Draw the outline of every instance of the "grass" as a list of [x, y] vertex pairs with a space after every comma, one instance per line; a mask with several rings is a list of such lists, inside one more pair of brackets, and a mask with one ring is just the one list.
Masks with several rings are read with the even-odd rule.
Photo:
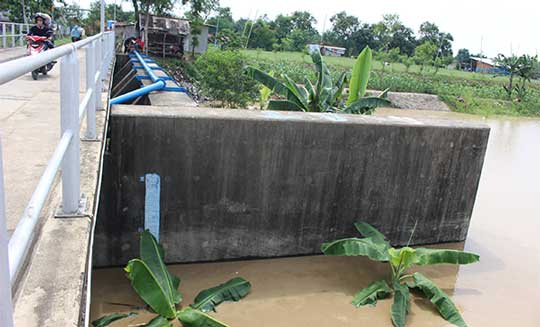
[[[373, 89], [382, 90], [388, 88], [392, 91], [425, 93], [437, 95], [455, 111], [483, 115], [540, 116], [540, 81], [535, 80], [528, 84], [529, 95], [521, 102], [509, 101], [503, 89], [503, 85], [508, 82], [508, 76], [496, 76], [441, 68], [435, 73], [434, 68], [426, 68], [420, 73], [420, 67], [416, 65], [411, 66], [407, 72], [405, 65], [397, 63], [383, 68], [381, 61], [373, 61], [373, 71], [368, 87]], [[309, 55], [299, 52], [270, 52], [258, 50], [241, 50], [249, 59], [250, 64], [257, 66], [266, 71], [272, 71], [277, 74], [285, 73], [295, 81], [302, 83], [305, 75], [313, 80], [314, 74]], [[351, 71], [355, 59], [342, 57], [325, 57], [325, 61], [330, 68], [332, 74], [336, 76], [343, 71]]]

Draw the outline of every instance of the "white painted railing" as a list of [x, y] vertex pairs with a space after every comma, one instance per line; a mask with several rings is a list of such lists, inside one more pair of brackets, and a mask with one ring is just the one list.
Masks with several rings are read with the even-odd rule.
[[0, 35], [1, 41], [0, 45], [2, 48], [6, 48], [19, 46], [23, 46], [25, 43], [25, 36], [29, 30], [31, 26], [30, 24], [26, 24], [5, 22], [0, 22]]
[[[4, 203], [4, 194], [1, 143], [0, 147], [0, 327], [13, 327], [11, 296], [11, 289], [19, 274], [34, 238], [35, 230], [41, 210], [52, 187], [58, 170], [61, 165], [62, 193], [62, 215], [73, 216], [79, 215], [80, 193], [80, 145], [79, 134], [81, 123], [86, 113], [86, 128], [84, 140], [96, 140], [96, 109], [104, 108], [101, 99], [103, 84], [112, 62], [115, 46], [114, 32], [103, 32], [103, 18], [104, 8], [102, 2], [102, 33], [71, 44], [58, 47], [33, 56], [17, 59], [0, 64], [0, 85], [8, 82], [47, 64], [54, 60], [60, 60], [60, 84], [61, 138], [11, 238], [8, 241]], [[84, 47], [86, 52], [86, 84], [86, 91], [83, 99], [79, 102], [79, 62], [77, 56], [77, 50]]]

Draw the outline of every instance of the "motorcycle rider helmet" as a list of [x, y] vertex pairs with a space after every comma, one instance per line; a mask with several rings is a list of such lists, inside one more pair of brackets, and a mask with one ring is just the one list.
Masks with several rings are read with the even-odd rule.
[[40, 13], [36, 13], [34, 16], [34, 22], [37, 23], [37, 19], [40, 18], [41, 18], [44, 25], [45, 25], [46, 21], [46, 16], [45, 18], [44, 14]]

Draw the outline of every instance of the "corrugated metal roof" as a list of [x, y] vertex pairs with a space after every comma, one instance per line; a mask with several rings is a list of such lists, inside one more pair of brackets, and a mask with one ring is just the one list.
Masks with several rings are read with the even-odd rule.
[[470, 59], [478, 61], [492, 66], [496, 66], [496, 62], [492, 59], [488, 58], [472, 57], [470, 57]]

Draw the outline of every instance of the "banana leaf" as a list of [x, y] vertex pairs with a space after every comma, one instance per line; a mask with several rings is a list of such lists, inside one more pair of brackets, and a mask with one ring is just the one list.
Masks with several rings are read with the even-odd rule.
[[295, 103], [288, 100], [270, 100], [267, 108], [268, 110], [289, 111], [304, 111], [304, 109]]
[[307, 109], [308, 107], [308, 103], [309, 95], [307, 90], [302, 86], [297, 85], [295, 82], [286, 75], [282, 75], [285, 79], [285, 84], [290, 92], [294, 94], [295, 98], [299, 100], [302, 105], [303, 108]]
[[396, 281], [395, 280], [393, 284], [394, 290], [394, 302], [391, 309], [391, 318], [394, 326], [399, 327], [405, 327], [406, 317], [408, 312], [409, 302], [409, 289], [407, 286]]
[[337, 102], [341, 101], [341, 99], [345, 85], [347, 81], [347, 72], [342, 72], [342, 73], [338, 78], [334, 87], [332, 90], [332, 94], [328, 102], [329, 104], [333, 106], [337, 104]]
[[102, 317], [93, 321], [92, 322], [92, 326], [97, 327], [103, 327], [107, 326], [113, 322], [122, 319], [137, 315], [137, 313], [133, 312], [131, 312], [126, 314], [124, 313], [115, 313], [108, 315]]
[[150, 321], [150, 322], [143, 326], [146, 327], [172, 327], [172, 324], [165, 318], [161, 316], [157, 316]]
[[170, 301], [177, 304], [181, 301], [182, 297], [181, 293], [178, 290], [180, 279], [170, 274], [164, 262], [164, 252], [162, 247], [148, 230], [142, 232], [140, 240], [140, 259], [146, 264], [153, 274], [163, 290], [165, 290]]
[[245, 69], [247, 75], [271, 89], [275, 92], [285, 97], [290, 101], [298, 105], [298, 107], [303, 108], [303, 104], [301, 100], [294, 93], [289, 87], [289, 86], [270, 75], [263, 72], [253, 67], [246, 67]]
[[340, 111], [343, 113], [359, 114], [367, 113], [371, 113], [375, 108], [383, 106], [387, 106], [391, 103], [389, 100], [377, 97], [364, 97], [357, 100]]
[[346, 103], [348, 107], [349, 106], [365, 95], [371, 69], [372, 53], [371, 49], [369, 47], [365, 47], [359, 55], [356, 60], [354, 64], [350, 82], [349, 95]]
[[246, 74], [275, 92], [284, 96], [285, 96], [288, 91], [287, 87], [281, 82], [277, 79], [270, 75], [256, 68], [248, 66], [245, 69]]
[[445, 293], [430, 280], [421, 273], [416, 272], [413, 275], [414, 282], [416, 287], [419, 288], [434, 305], [444, 319], [453, 324], [460, 327], [467, 327], [467, 326], [456, 307], [447, 294]]
[[367, 238], [370, 238], [376, 243], [384, 245], [388, 248], [392, 247], [384, 235], [374, 227], [371, 225], [367, 223], [363, 222], [358, 222], [354, 224], [355, 227], [361, 235]]
[[390, 258], [390, 262], [393, 267], [397, 269], [399, 267], [400, 271], [399, 272], [403, 271], [411, 266], [415, 263], [417, 259], [417, 255], [415, 249], [408, 247], [403, 247], [405, 248], [397, 249], [393, 248], [389, 248], [388, 251]]
[[183, 327], [230, 327], [222, 322], [212, 317], [201, 311], [194, 309], [190, 307], [187, 307], [178, 312], [177, 316]]
[[375, 242], [369, 238], [357, 239], [359, 238], [348, 238], [322, 244], [321, 250], [325, 255], [346, 256], [366, 256], [373, 260], [378, 261], [385, 262], [389, 260], [388, 253], [386, 247]]
[[174, 318], [176, 313], [174, 301], [171, 299], [170, 294], [162, 285], [167, 285], [164, 281], [159, 279], [152, 271], [146, 263], [139, 259], [131, 259], [125, 269], [128, 274], [128, 278], [131, 280], [131, 284], [134, 289], [144, 301], [147, 304], [157, 313], [167, 318]]
[[353, 299], [352, 304], [357, 307], [368, 305], [375, 306], [378, 299], [386, 298], [390, 295], [392, 291], [388, 285], [385, 280], [381, 280], [372, 283], [365, 288], [356, 293]]
[[457, 250], [447, 250], [445, 249], [441, 250], [437, 249], [417, 248], [416, 250], [417, 256], [417, 260], [416, 264], [420, 265], [447, 264], [468, 264], [478, 262], [480, 257], [476, 254]]
[[309, 94], [308, 101], [309, 103], [313, 102], [313, 101], [315, 97], [315, 88], [311, 82], [306, 76], [304, 79], [304, 84]]
[[[320, 108], [320, 105], [328, 101], [332, 93], [333, 85], [330, 73], [327, 67], [324, 63], [321, 55], [318, 51], [312, 52], [312, 59], [317, 72], [317, 80], [316, 87], [315, 98], [313, 102], [313, 106]], [[317, 108], [311, 108], [310, 112], [311, 111], [325, 111], [323, 110], [317, 110]]]
[[201, 291], [196, 297], [192, 306], [194, 308], [203, 311], [203, 312], [216, 311], [216, 306], [225, 301], [238, 301], [244, 297], [250, 292], [251, 284], [243, 278], [238, 277], [230, 280], [225, 283], [209, 289]]

